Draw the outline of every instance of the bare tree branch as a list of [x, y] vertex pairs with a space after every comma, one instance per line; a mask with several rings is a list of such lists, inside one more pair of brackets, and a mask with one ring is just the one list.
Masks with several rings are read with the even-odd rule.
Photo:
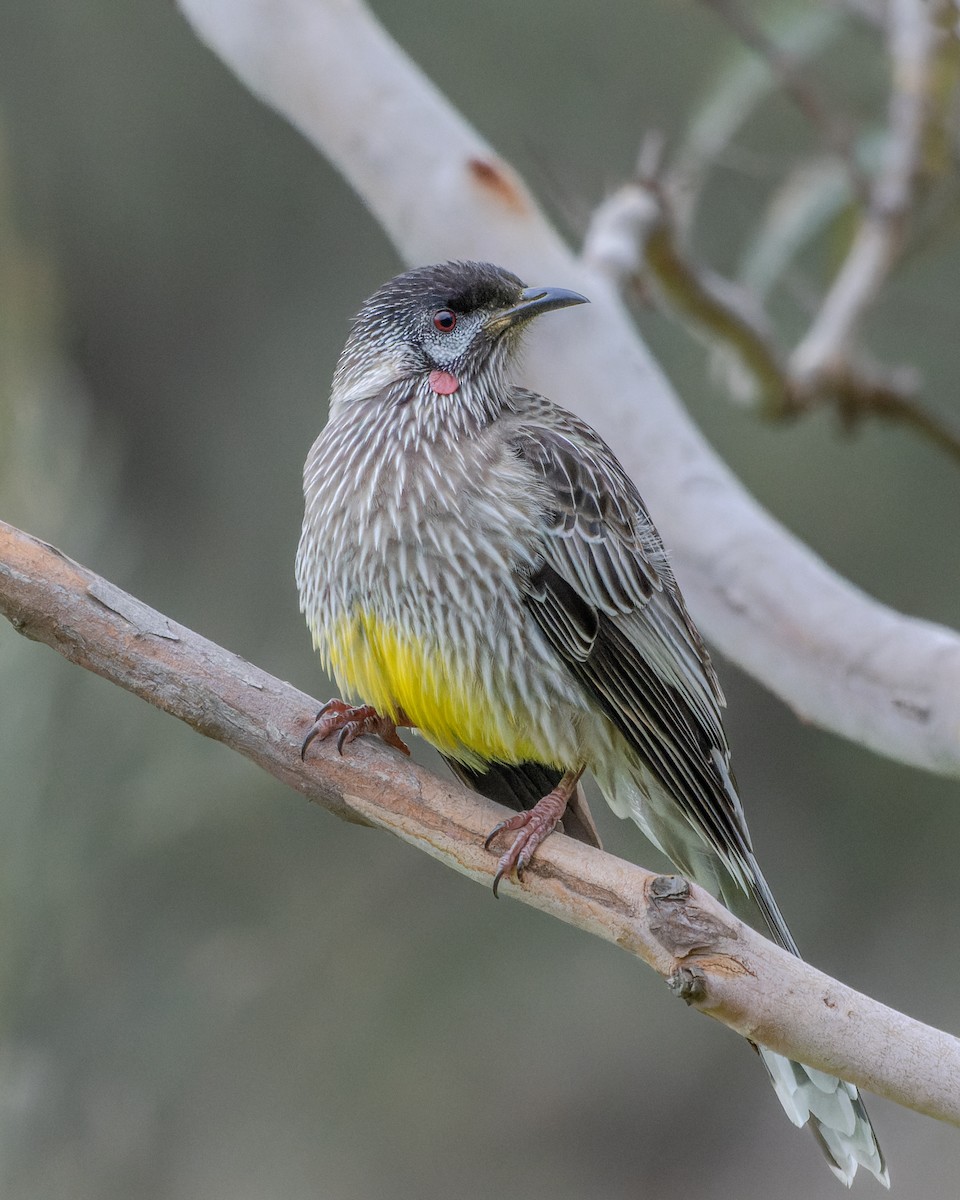
[[667, 194], [656, 178], [639, 177], [617, 189], [595, 210], [584, 242], [583, 255], [587, 266], [606, 275], [620, 291], [639, 282], [654, 283], [661, 303], [673, 309], [689, 327], [728, 359], [735, 356], [737, 371], [727, 371], [727, 387], [739, 399], [752, 404], [768, 419], [789, 419], [826, 403], [834, 406], [848, 427], [870, 415], [914, 429], [960, 461], [960, 429], [922, 404], [917, 397], [918, 383], [915, 372], [905, 369], [870, 367], [849, 357], [826, 361], [812, 374], [796, 375], [780, 350], [760, 308], [748, 290], [693, 261], [681, 246]]
[[791, 375], [800, 380], [811, 379], [846, 362], [858, 325], [902, 250], [915, 182], [921, 167], [924, 135], [931, 106], [931, 65], [938, 36], [930, 0], [889, 0], [887, 11], [888, 43], [891, 62], [891, 93], [888, 118], [889, 127], [884, 163], [871, 186], [867, 210], [845, 259], [809, 330], [793, 351], [790, 364]]
[[846, 258], [804, 338], [789, 357], [779, 347], [758, 301], [748, 289], [721, 277], [693, 259], [685, 249], [677, 211], [687, 209], [688, 167], [683, 163], [638, 174], [595, 209], [584, 247], [586, 263], [605, 272], [618, 287], [652, 282], [658, 297], [694, 332], [709, 341], [730, 392], [769, 419], [789, 419], [819, 407], [832, 406], [848, 428], [869, 416], [908, 426], [960, 461], [960, 427], [920, 402], [918, 372], [902, 367], [883, 367], [865, 360], [855, 347], [856, 330], [903, 250], [926, 146], [937, 132], [942, 139], [957, 69], [944, 60], [950, 49], [945, 31], [939, 30], [936, 6], [913, 0], [891, 2], [887, 19], [892, 81], [884, 164], [869, 188], [856, 168], [847, 124], [834, 119], [800, 71], [798, 59], [778, 46], [735, 0], [702, 0], [725, 19], [744, 42], [764, 60], [784, 91], [819, 129], [834, 155], [830, 162], [842, 163], [867, 211]]
[[681, 246], [667, 197], [655, 177], [640, 177], [620, 187], [595, 210], [584, 241], [583, 258], [591, 268], [605, 274], [621, 290], [638, 277], [655, 285], [661, 302], [676, 311], [688, 325], [715, 346], [719, 343], [728, 353], [735, 354], [744, 376], [742, 399], [755, 401], [767, 416], [782, 416], [791, 404], [790, 381], [772, 336], [747, 291], [692, 261]]
[[[692, 227], [707, 177], [721, 163], [730, 161], [733, 140], [737, 133], [778, 86], [778, 77], [765, 60], [755, 54], [742, 60], [736, 58], [725, 65], [711, 83], [707, 95], [700, 101], [671, 160], [668, 186], [672, 210], [682, 235], [686, 236]], [[824, 45], [844, 20], [834, 5], [805, 5], [779, 9], [777, 15], [779, 45], [799, 68]]]
[[759, 678], [804, 718], [907, 762], [952, 775], [960, 771], [960, 636], [943, 628], [898, 614], [844, 581], [762, 510], [706, 445], [638, 336], [611, 284], [573, 257], [516, 176], [459, 116], [357, 0], [179, 0], [195, 28], [251, 89], [289, 118], [349, 179], [409, 263], [465, 256], [498, 260], [532, 281], [561, 282], [591, 296], [576, 339], [557, 327], [536, 332], [526, 359], [530, 382], [591, 421], [611, 441], [643, 492], [672, 551], [678, 575], [698, 621], [720, 650]]
[[805, 77], [800, 61], [768, 35], [758, 21], [735, 0], [702, 0], [705, 4], [723, 18], [738, 37], [765, 62], [783, 92], [812, 125], [819, 131], [826, 148], [840, 156], [848, 168], [855, 187], [859, 188], [863, 185], [854, 158], [849, 121], [837, 118], [832, 110], [823, 103], [814, 84]]
[[[47, 644], [73, 662], [121, 686], [241, 754], [338, 817], [383, 828], [468, 877], [489, 886], [497, 859], [483, 849], [483, 838], [503, 810], [451, 782], [442, 782], [398, 753], [364, 739], [342, 756], [325, 744], [303, 765], [297, 747], [316, 710], [315, 700], [176, 623], [33, 537], [0, 521], [0, 610], [25, 637]], [[683, 999], [744, 1036], [926, 1114], [960, 1125], [960, 1041], [859, 994], [783, 951], [732, 916], [701, 889], [672, 876], [659, 876], [565, 837], [553, 836], [541, 847], [521, 886], [505, 880], [502, 892], [624, 948], [653, 967]]]

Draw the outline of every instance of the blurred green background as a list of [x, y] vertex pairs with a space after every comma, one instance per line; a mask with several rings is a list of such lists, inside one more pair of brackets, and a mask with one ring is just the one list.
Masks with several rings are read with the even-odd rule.
[[[505, 1196], [615, 1199], [645, 1195], [802, 1200], [840, 1195], [809, 1137], [790, 1128], [754, 1058], [734, 1034], [682, 1008], [653, 975], [622, 954], [519, 905], [501, 901], [383, 834], [340, 824], [221, 747], [3, 627], [0, 640], [0, 1190], [5, 1200], [123, 1200]], [[323, 420], [327, 386], [352, 312], [400, 263], [381, 233], [333, 170], [197, 42], [173, 5], [137, 0], [3, 0], [0, 22], [0, 512], [170, 615], [319, 697], [328, 694], [298, 612], [292, 567], [301, 516], [300, 465]], [[799, 723], [775, 700], [721, 660], [734, 758], [760, 858], [801, 945], [817, 965], [915, 1017], [957, 1030], [960, 812], [958, 784], [901, 767]], [[594, 204], [632, 170], [640, 135], [653, 126], [678, 140], [718, 74], [742, 53], [726, 26], [699, 4], [615, 2], [596, 9], [570, 2], [385, 5], [377, 6], [395, 36], [526, 176], [575, 239]], [[646, 309], [638, 321], [707, 436], [765, 504], [855, 582], [897, 607], [958, 627], [959, 468], [908, 433], [871, 426], [846, 439], [827, 415], [772, 429], [732, 406], [710, 380], [705, 355], [674, 323]], [[931, 402], [958, 416], [957, 213], [897, 275], [867, 325], [872, 344], [923, 369]], [[735, 272], [772, 186], [817, 137], [776, 94], [753, 115], [704, 196], [695, 248], [721, 270]], [[960, 1167], [958, 1131], [876, 1100], [871, 1105], [899, 1195], [914, 1200], [956, 1196]], [[867, 127], [884, 111], [885, 61], [876, 34], [841, 21], [812, 70], [825, 95]], [[608, 848], [650, 866], [658, 861], [637, 832], [597, 809]]]

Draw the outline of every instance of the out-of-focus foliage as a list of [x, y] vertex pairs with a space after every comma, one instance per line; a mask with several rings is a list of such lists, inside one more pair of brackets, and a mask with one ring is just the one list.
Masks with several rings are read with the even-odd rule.
[[[485, 893], [383, 835], [339, 824], [168, 718], [0, 627], [0, 1029], [0, 1192], [9, 1200], [463, 1196], [626, 1197], [659, 1190], [707, 1200], [836, 1196], [813, 1143], [786, 1123], [753, 1057], [734, 1036], [683, 1010], [652, 976], [609, 948]], [[161, 609], [316, 694], [326, 692], [298, 614], [291, 570], [300, 521], [299, 467], [323, 419], [327, 385], [352, 311], [399, 264], [380, 233], [332, 170], [200, 47], [170, 4], [10, 0], [0, 7], [0, 511]], [[949, 948], [960, 914], [960, 798], [955, 784], [910, 771], [798, 724], [768, 696], [722, 664], [736, 766], [760, 856], [803, 947], [824, 968], [931, 1023], [956, 1028], [957, 968]], [[657, 126], [676, 144], [741, 50], [711, 12], [694, 4], [491, 3], [439, 6], [412, 0], [382, 11], [395, 35], [575, 228], [607, 187], [630, 172], [642, 131]], [[958, 626], [956, 544], [960, 472], [908, 434], [873, 427], [846, 441], [822, 414], [795, 428], [766, 428], [726, 405], [684, 335], [651, 312], [639, 320], [707, 434], [765, 503], [844, 572], [891, 604]], [[702, 253], [731, 276], [749, 252], [786, 158], [816, 150], [815, 136], [776, 90], [749, 117], [706, 188], [696, 223]], [[869, 320], [872, 340], [924, 370], [931, 396], [956, 407], [958, 241], [943, 234], [907, 264]], [[925, 1200], [952, 1194], [960, 1167], [957, 1132], [880, 1103], [872, 1105], [900, 1195]], [[811, 69], [827, 95], [867, 121], [884, 97], [875, 37], [836, 15]], [[649, 865], [657, 860], [638, 834], [600, 812], [609, 847]], [[815, 287], [822, 266], [800, 252], [797, 262]]]

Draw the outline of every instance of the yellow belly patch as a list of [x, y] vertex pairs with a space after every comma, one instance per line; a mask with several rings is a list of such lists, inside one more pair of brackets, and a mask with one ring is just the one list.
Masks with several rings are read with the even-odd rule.
[[491, 761], [514, 763], [542, 760], [542, 755], [509, 713], [489, 695], [476, 673], [458, 662], [456, 646], [444, 652], [427, 640], [413, 637], [368, 611], [356, 610], [319, 637], [328, 666], [342, 692], [375, 707], [378, 712], [395, 720], [403, 713], [438, 750], [472, 766]]

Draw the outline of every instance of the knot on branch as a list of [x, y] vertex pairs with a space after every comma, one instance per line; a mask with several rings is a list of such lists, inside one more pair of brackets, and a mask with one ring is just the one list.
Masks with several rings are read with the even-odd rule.
[[667, 985], [674, 994], [688, 1005], [698, 1005], [707, 999], [707, 982], [705, 974], [700, 969], [689, 967], [680, 967], [675, 970], [667, 980]]
[[736, 929], [702, 907], [694, 898], [689, 882], [678, 876], [656, 876], [647, 889], [648, 922], [651, 932], [670, 954], [678, 959], [715, 952], [718, 940], [737, 938]]

